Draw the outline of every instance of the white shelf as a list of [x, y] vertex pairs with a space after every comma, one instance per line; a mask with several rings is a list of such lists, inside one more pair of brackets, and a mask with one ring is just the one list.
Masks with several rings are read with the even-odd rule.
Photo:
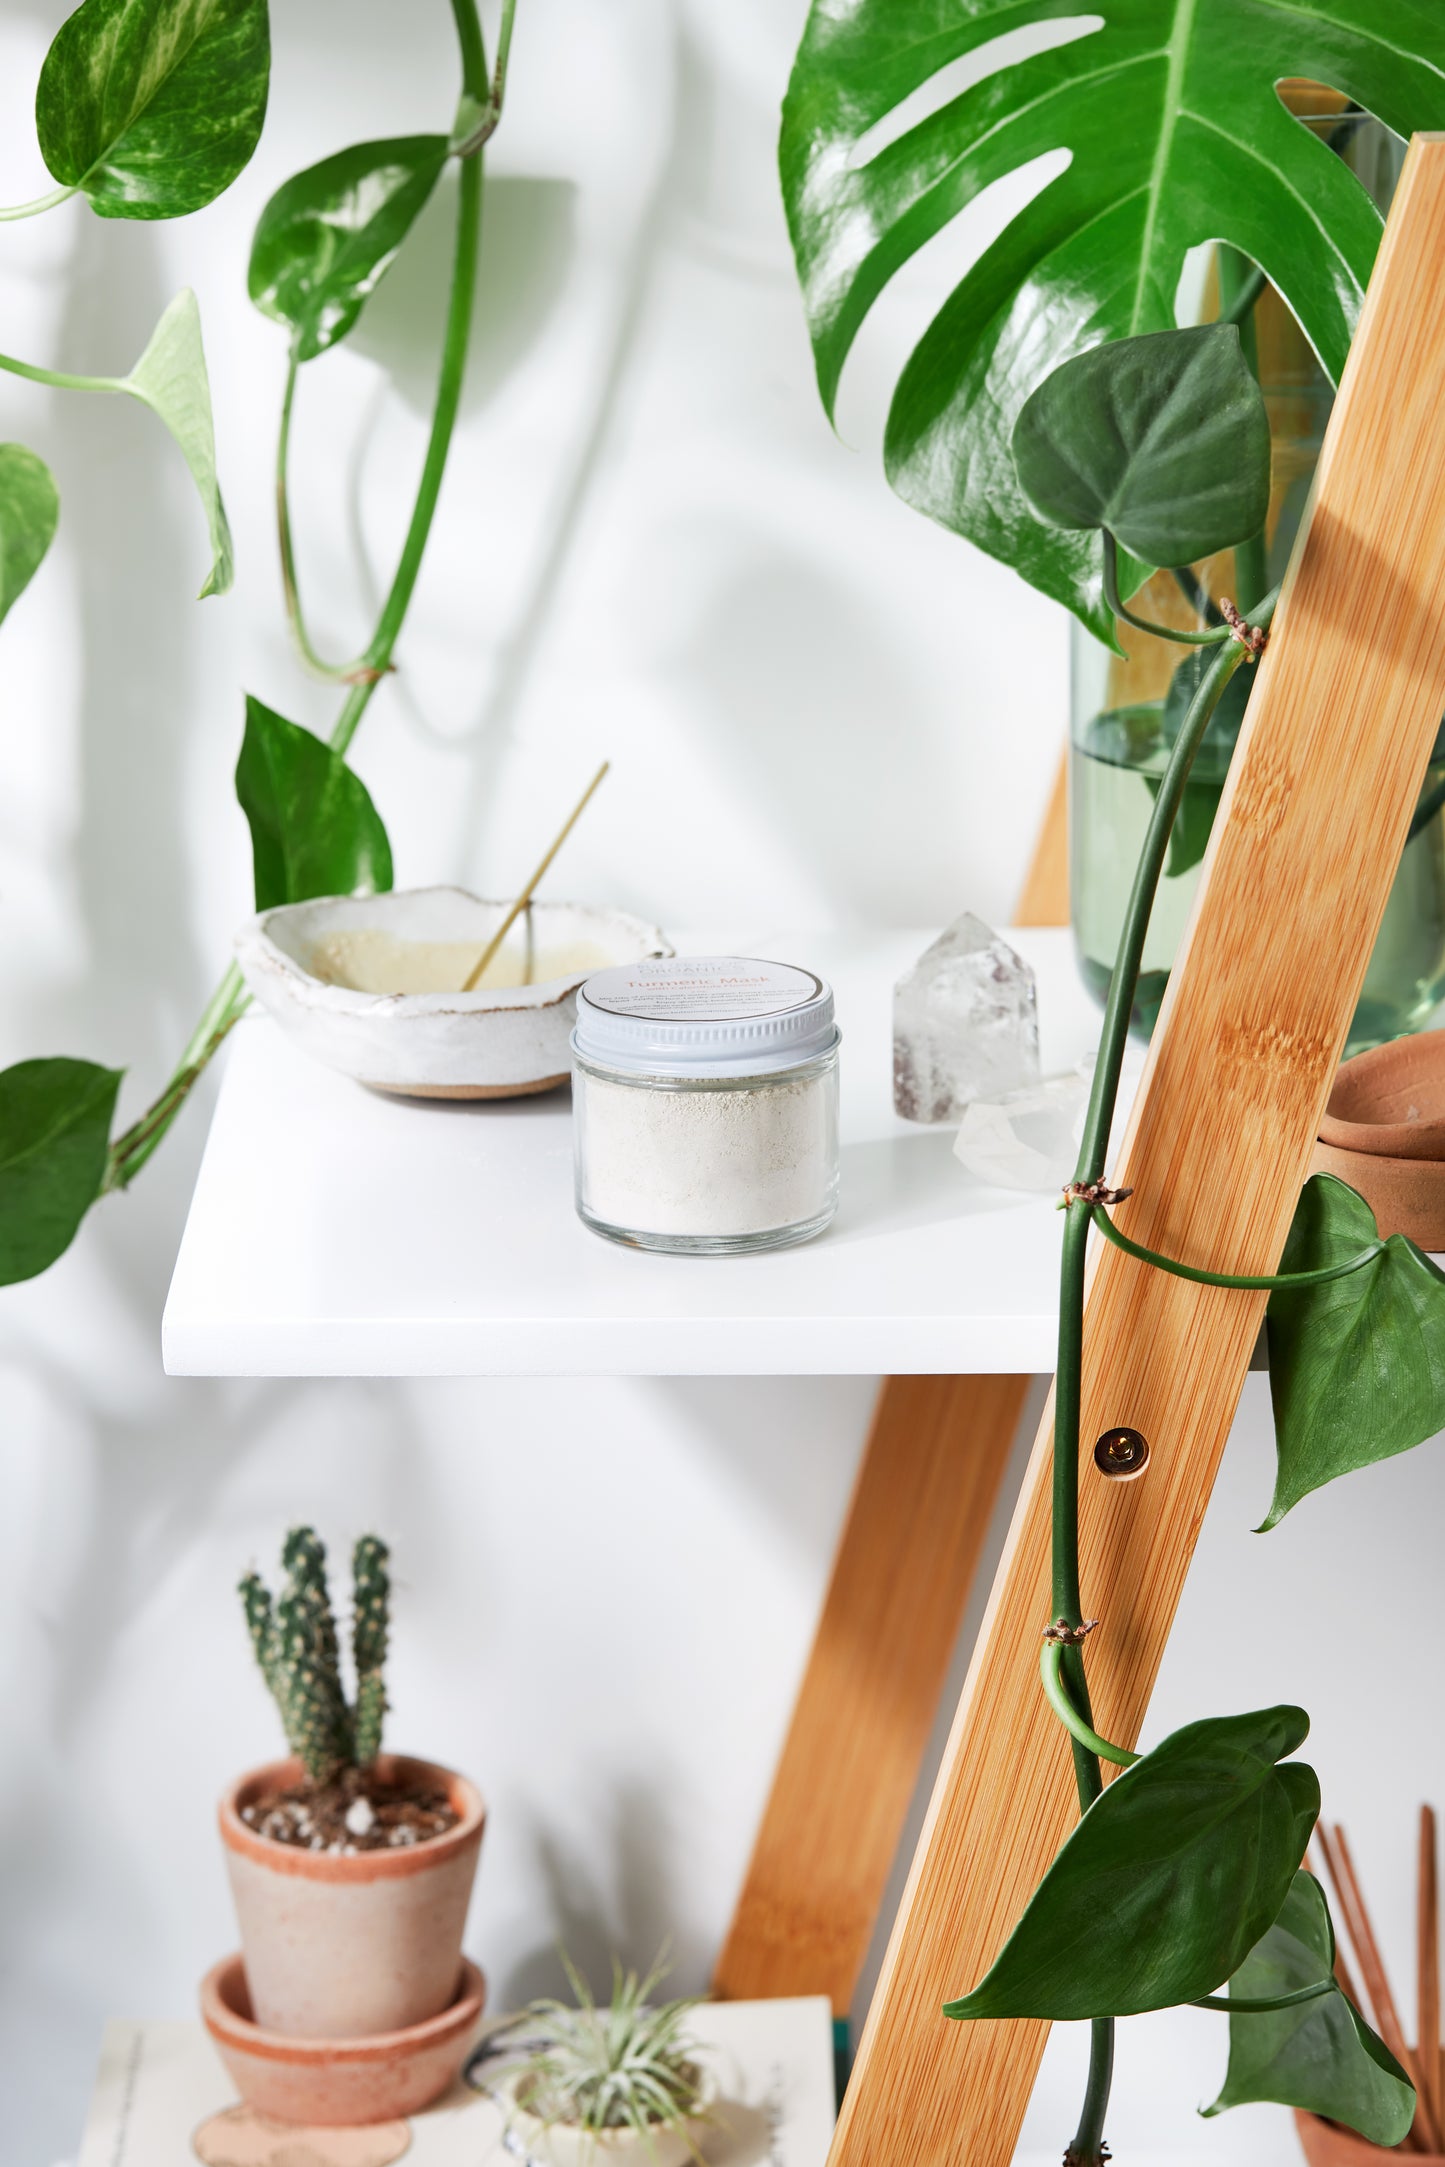
[[[573, 1213], [569, 1093], [482, 1105], [407, 1102], [372, 1093], [296, 1054], [269, 1019], [250, 1017], [236, 1030], [165, 1311], [162, 1348], [169, 1373], [217, 1375], [745, 1374], [1041, 1372], [1053, 1368], [1059, 1217], [1050, 1199], [981, 1186], [952, 1157], [953, 1132], [904, 1124], [891, 1109], [891, 985], [931, 936], [906, 933], [752, 938], [737, 951], [781, 955], [816, 967], [834, 983], [842, 1031], [842, 1203], [833, 1228], [801, 1248], [723, 1260], [628, 1251], [587, 1232]], [[1067, 931], [1029, 929], [1010, 936], [1038, 973], [1044, 1070], [1069, 1067], [1097, 1041], [1098, 1015], [1079, 985]]]

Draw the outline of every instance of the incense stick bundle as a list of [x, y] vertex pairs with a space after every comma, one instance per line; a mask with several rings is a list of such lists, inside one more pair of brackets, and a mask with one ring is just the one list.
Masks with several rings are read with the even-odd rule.
[[1341, 1951], [1337, 1949], [1336, 1974], [1352, 2002], [1373, 2020], [1377, 2032], [1415, 2086], [1418, 2104], [1414, 2122], [1401, 2150], [1435, 2154], [1441, 2153], [1440, 2021], [1434, 1812], [1426, 1806], [1421, 1814], [1417, 1914], [1418, 1940], [1418, 2049], [1409, 2048], [1345, 1831], [1337, 1822], [1332, 1831], [1322, 1819], [1315, 1830], [1340, 1920], [1348, 1934], [1368, 2001], [1356, 1995]]

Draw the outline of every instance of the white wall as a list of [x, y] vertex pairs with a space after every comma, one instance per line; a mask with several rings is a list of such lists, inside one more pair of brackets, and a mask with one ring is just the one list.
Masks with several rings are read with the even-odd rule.
[[[231, 1931], [209, 1808], [222, 1781], [276, 1738], [234, 1611], [234, 1575], [305, 1515], [340, 1544], [369, 1524], [393, 1538], [399, 1571], [394, 1737], [475, 1771], [494, 1807], [470, 1941], [504, 2003], [549, 1982], [559, 1936], [594, 1967], [611, 1945], [644, 1962], [670, 1931], [680, 1987], [703, 1982], [731, 1905], [803, 1655], [871, 1399], [862, 1382], [207, 1385], [161, 1377], [157, 1323], [206, 1119], [198, 1104], [130, 1197], [106, 1204], [57, 1271], [0, 1299], [4, 1701], [0, 2160], [47, 2164], [72, 2147], [103, 2014], [181, 2012]], [[493, 158], [474, 377], [426, 574], [399, 658], [355, 750], [392, 831], [401, 882], [457, 877], [508, 894], [601, 754], [617, 769], [570, 848], [562, 885], [667, 922], [938, 923], [967, 905], [1003, 921], [1043, 804], [1065, 713], [1065, 633], [1059, 613], [889, 496], [875, 454], [890, 372], [946, 279], [946, 248], [915, 268], [867, 338], [845, 396], [846, 449], [819, 413], [773, 178], [774, 119], [803, 7], [771, 0], [523, 0], [508, 115]], [[241, 574], [231, 598], [195, 605], [204, 540], [180, 465], [146, 414], [0, 380], [0, 429], [50, 458], [65, 496], [61, 542], [0, 640], [0, 1060], [59, 1050], [127, 1064], [126, 1110], [156, 1088], [248, 907], [248, 848], [230, 788], [245, 688], [319, 728], [332, 703], [293, 663], [280, 617], [268, 484], [283, 341], [245, 300], [246, 239], [263, 200], [286, 174], [353, 139], [448, 124], [454, 76], [444, 0], [291, 0], [278, 8], [272, 113], [254, 166], [217, 206], [173, 227], [98, 222], [79, 206], [0, 232], [4, 348], [77, 370], [124, 368], [177, 286], [200, 292]], [[1257, 1400], [1230, 1454], [1154, 1722], [1291, 1694], [1315, 1707], [1331, 1801], [1352, 1823], [1403, 1972], [1409, 1809], [1444, 1786], [1426, 1681], [1440, 1463], [1423, 1454], [1311, 1504], [1266, 1543], [1242, 1537], [1267, 1488]], [[301, 567], [318, 639], [355, 644], [392, 556], [418, 456], [445, 203], [344, 352], [306, 371], [297, 411]], [[1125, 2028], [1116, 2144], [1288, 2158], [1277, 2117], [1195, 2124], [1223, 2050], [1210, 2018], [1186, 2015]], [[0, 23], [0, 201], [46, 185], [27, 129], [29, 87], [64, 0], [11, 0]], [[1067, 2133], [1075, 2040], [1052, 2048], [1028, 2140], [1055, 2150]]]

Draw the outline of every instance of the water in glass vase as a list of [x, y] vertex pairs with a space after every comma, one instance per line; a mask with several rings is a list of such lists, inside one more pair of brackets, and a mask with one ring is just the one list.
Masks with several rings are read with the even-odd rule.
[[[1081, 973], [1101, 1004], [1107, 994], [1132, 878], [1175, 735], [1163, 701], [1149, 701], [1086, 718], [1076, 728], [1072, 760], [1070, 809], [1074, 929]], [[1445, 733], [1435, 747], [1349, 1034], [1347, 1055], [1421, 1027], [1445, 995]], [[1225, 712], [1227, 699], [1211, 721], [1186, 787], [1152, 912], [1131, 1022], [1135, 1035], [1147, 1037], [1153, 1028], [1199, 881], [1201, 865], [1233, 749], [1237, 718]], [[1232, 681], [1247, 693], [1247, 672]]]

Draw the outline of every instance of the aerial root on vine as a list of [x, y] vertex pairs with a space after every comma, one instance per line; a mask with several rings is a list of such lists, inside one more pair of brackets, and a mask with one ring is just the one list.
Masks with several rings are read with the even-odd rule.
[[380, 682], [386, 675], [395, 673], [397, 665], [391, 661], [379, 667], [363, 664], [340, 673], [339, 682], [352, 685], [374, 685]]
[[1045, 1642], [1067, 1646], [1080, 1645], [1097, 1626], [1100, 1621], [1096, 1619], [1083, 1621], [1077, 1626], [1070, 1625], [1067, 1620], [1060, 1618], [1053, 1621], [1043, 1629], [1042, 1637]]
[[1269, 637], [1267, 630], [1249, 623], [1228, 598], [1221, 597], [1219, 604], [1220, 612], [1232, 635], [1246, 650], [1252, 663], [1262, 653]]
[[1112, 2156], [1109, 2146], [1102, 2141], [1095, 2150], [1081, 2151], [1070, 2145], [1063, 2154], [1063, 2167], [1106, 2167]]
[[1110, 1206], [1122, 1201], [1135, 1193], [1131, 1187], [1111, 1188], [1101, 1178], [1087, 1183], [1071, 1181], [1064, 1185], [1059, 1209], [1067, 1209], [1075, 1203]]

